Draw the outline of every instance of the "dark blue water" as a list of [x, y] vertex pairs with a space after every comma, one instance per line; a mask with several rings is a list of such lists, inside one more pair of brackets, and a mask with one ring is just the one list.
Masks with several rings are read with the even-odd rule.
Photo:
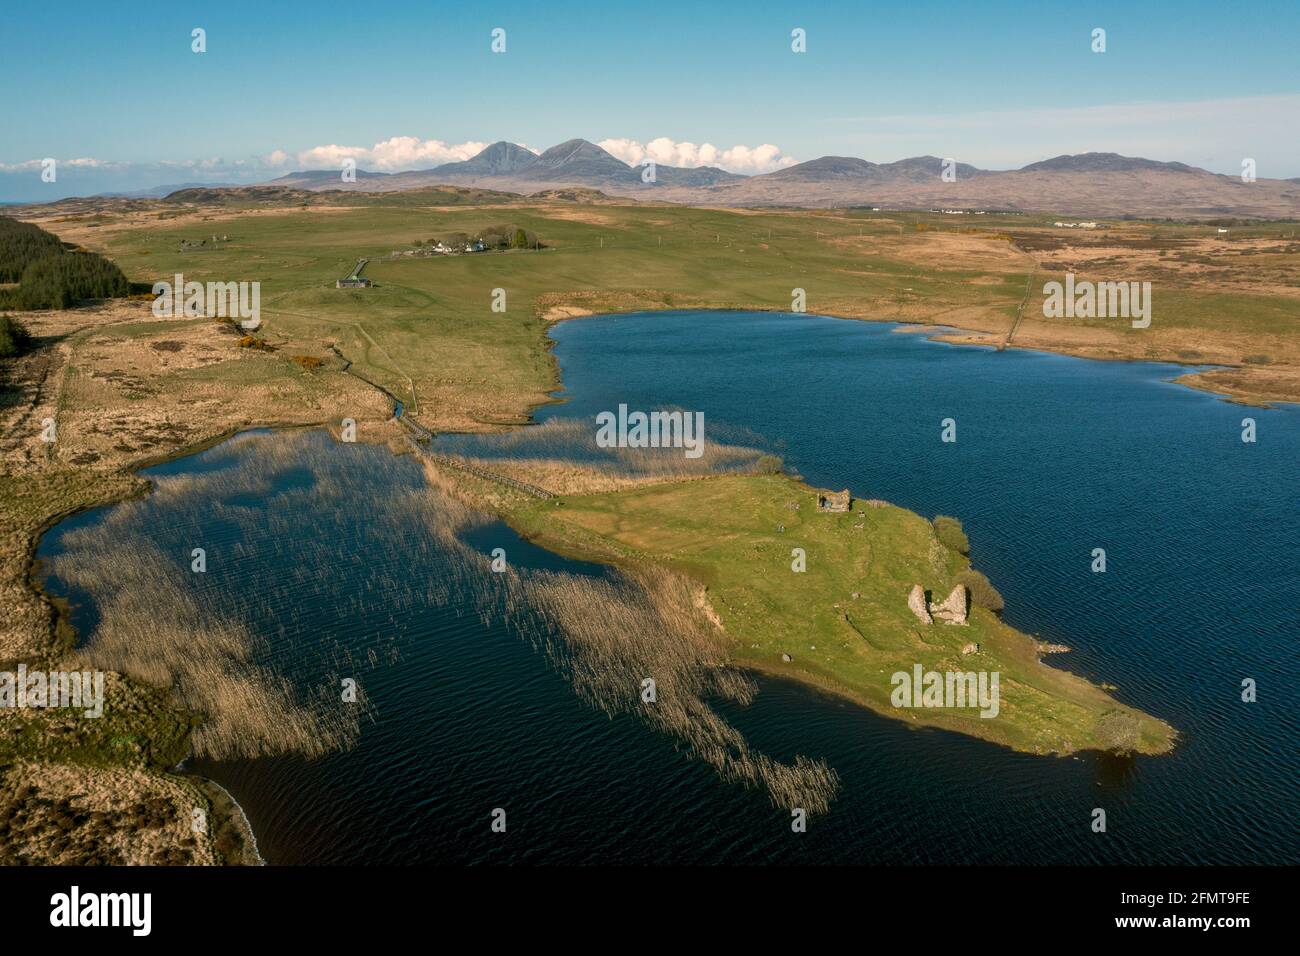
[[[255, 627], [303, 687], [336, 679], [338, 649], [392, 641], [401, 658], [372, 665], [360, 677], [375, 710], [355, 749], [310, 763], [293, 757], [197, 766], [235, 793], [272, 863], [477, 862], [1300, 863], [1297, 614], [1300, 610], [1297, 505], [1300, 417], [1296, 410], [1245, 409], [1167, 382], [1179, 369], [943, 345], [877, 325], [804, 316], [681, 313], [566, 322], [553, 331], [567, 392], [537, 417], [590, 418], [619, 404], [704, 410], [707, 433], [756, 433], [811, 482], [963, 519], [976, 563], [1004, 593], [1010, 624], [1075, 649], [1052, 663], [1118, 686], [1116, 696], [1174, 724], [1182, 738], [1174, 754], [1152, 758], [1033, 758], [943, 731], [917, 730], [786, 682], [764, 679], [754, 704], [724, 710], [755, 748], [787, 761], [797, 753], [826, 760], [842, 777], [835, 805], [799, 835], [763, 795], [725, 782], [632, 718], [611, 719], [581, 703], [543, 655], [506, 626], [482, 623], [472, 599], [452, 587], [438, 600], [428, 590], [456, 574], [401, 503], [422, 492], [419, 464], [373, 447], [335, 445], [325, 436], [256, 435], [157, 470], [174, 477], [214, 470], [229, 474], [235, 504], [287, 516], [296, 534], [265, 532], [203, 496], [169, 494], [72, 519], [46, 536], [41, 557], [75, 559], [75, 530], [120, 514], [113, 530], [185, 556], [197, 529], [240, 555], [239, 569], [209, 572], [201, 599]], [[493, 521], [471, 533], [476, 550], [502, 546], [518, 564], [599, 574], [530, 546]], [[78, 626], [94, 641], [94, 595], [76, 595]], [[270, 447], [290, 440], [301, 446], [268, 470]], [[507, 834], [489, 832], [492, 808], [507, 808]], [[1257, 419], [1258, 443], [1240, 441], [1242, 417]], [[1108, 833], [1090, 831], [1092, 808], [1107, 809]], [[957, 443], [940, 442], [941, 419], [957, 420]], [[1108, 572], [1091, 573], [1092, 548], [1106, 548]], [[1258, 682], [1258, 702], [1240, 701], [1242, 678]], [[257, 479], [241, 490], [239, 477], [261, 461]]]

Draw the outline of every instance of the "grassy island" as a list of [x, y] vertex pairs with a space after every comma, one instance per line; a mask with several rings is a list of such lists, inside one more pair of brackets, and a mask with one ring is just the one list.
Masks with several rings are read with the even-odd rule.
[[[1048, 647], [1006, 625], [995, 611], [972, 602], [967, 624], [923, 623], [908, 606], [909, 591], [918, 584], [939, 602], [959, 584], [973, 581], [976, 597], [997, 593], [972, 571], [959, 533], [907, 510], [879, 501], [853, 501], [848, 512], [832, 513], [817, 509], [818, 491], [786, 475], [731, 474], [629, 487], [600, 493], [537, 499], [453, 468], [455, 483], [535, 542], [570, 557], [601, 561], [632, 569], [649, 564], [677, 572], [701, 586], [696, 610], [711, 620], [730, 658], [739, 664], [804, 681], [900, 720], [962, 732], [1025, 752], [1065, 754], [1083, 750], [1108, 750], [1157, 754], [1171, 750], [1176, 734], [1167, 723], [1117, 701], [1099, 686], [1041, 661]], [[891, 701], [894, 674], [911, 673], [918, 664], [924, 672], [999, 672], [1000, 704], [996, 716], [981, 717], [978, 707], [898, 707]]]

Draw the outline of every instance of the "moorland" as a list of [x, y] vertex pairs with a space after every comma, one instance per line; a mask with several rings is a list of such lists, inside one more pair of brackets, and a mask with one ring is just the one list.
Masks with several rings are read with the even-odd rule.
[[[59, 256], [100, 255], [131, 283], [93, 301], [24, 301], [23, 270], [0, 291], [25, 335], [3, 367], [0, 588], [7, 615], [0, 633], [0, 661], [59, 661], [73, 647], [65, 616], [35, 585], [31, 559], [38, 535], [63, 516], [148, 490], [138, 468], [195, 450], [249, 427], [357, 423], [360, 439], [407, 450], [409, 433], [391, 414], [400, 400], [407, 420], [431, 432], [501, 432], [524, 425], [560, 384], [545, 330], [555, 321], [613, 312], [685, 308], [790, 310], [801, 289], [810, 313], [929, 326], [947, 341], [1053, 351], [1096, 359], [1171, 362], [1189, 366], [1181, 382], [1242, 403], [1300, 402], [1300, 241], [1297, 223], [1244, 220], [1213, 222], [1100, 221], [1095, 229], [1062, 228], [1048, 215], [693, 207], [633, 202], [586, 190], [556, 190], [533, 196], [445, 186], [379, 194], [308, 192], [289, 188], [188, 191], [169, 198], [72, 200], [13, 211], [60, 241]], [[670, 567], [709, 588], [708, 604], [736, 659], [760, 668], [788, 656], [795, 675], [885, 711], [878, 674], [906, 659], [944, 667], [969, 642], [1009, 676], [1009, 722], [937, 717], [934, 722], [1034, 753], [1107, 747], [1102, 716], [1120, 712], [1129, 749], [1161, 753], [1173, 742], [1171, 727], [1116, 703], [1107, 692], [1040, 661], [1043, 648], [1002, 624], [993, 607], [975, 607], [970, 626], [917, 634], [898, 589], [914, 581], [940, 593], [970, 568], [961, 548], [934, 549], [935, 523], [890, 505], [833, 516], [811, 515], [812, 490], [781, 474], [735, 474], [628, 487], [553, 486], [564, 506], [548, 508], [455, 473], [463, 492], [555, 549], [615, 563]], [[7, 714], [4, 798], [16, 808], [7, 845], [25, 859], [49, 858], [60, 826], [133, 861], [238, 859], [244, 851], [235, 836], [197, 838], [172, 815], [193, 802], [220, 802], [190, 778], [170, 773], [197, 715], [148, 682], [121, 673], [110, 721], [69, 731], [58, 716]], [[1109, 319], [1059, 321], [1042, 316], [1041, 286], [1070, 272], [1087, 279], [1151, 281], [1154, 321], [1144, 330]], [[213, 318], [155, 318], [147, 284], [178, 274], [191, 281], [260, 281], [262, 322], [255, 335]], [[540, 238], [532, 247], [443, 256], [406, 255], [437, 237], [502, 227]], [[778, 522], [811, 542], [810, 552], [835, 556], [790, 588], [788, 535], [771, 540]], [[156, 823], [157, 841], [134, 847], [123, 836], [89, 837], [119, 811]], [[363, 257], [370, 288], [336, 288]], [[726, 529], [691, 522], [696, 513], [736, 516]], [[858, 541], [890, 542], [868, 565]], [[789, 643], [799, 619], [812, 619], [813, 637]], [[66, 263], [36, 273], [56, 285]]]

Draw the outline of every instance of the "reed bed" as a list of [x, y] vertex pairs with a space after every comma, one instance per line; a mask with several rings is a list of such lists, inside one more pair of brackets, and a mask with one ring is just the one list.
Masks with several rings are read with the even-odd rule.
[[356, 721], [343, 707], [299, 701], [289, 681], [255, 659], [260, 643], [243, 622], [204, 610], [197, 600], [166, 580], [175, 564], [157, 549], [139, 541], [116, 545], [103, 540], [91, 560], [58, 563], [57, 572], [68, 583], [97, 595], [100, 620], [91, 640], [75, 654], [81, 668], [118, 671], [155, 686], [171, 688], [187, 708], [203, 716], [192, 737], [195, 754], [216, 759], [246, 758], [291, 753], [314, 757], [352, 744], [357, 730]]
[[[317, 635], [309, 623], [313, 600], [339, 599], [332, 572], [345, 568], [365, 530], [364, 510], [351, 493], [382, 457], [368, 448], [348, 462], [348, 451], [305, 434], [243, 435], [213, 451], [205, 461], [210, 470], [157, 478], [152, 496], [114, 506], [95, 523], [67, 533], [49, 568], [65, 585], [94, 595], [99, 618], [75, 655], [83, 667], [118, 671], [174, 692], [181, 704], [201, 717], [192, 739], [195, 754], [214, 759], [236, 759], [293, 753], [313, 758], [354, 745], [361, 719], [374, 716], [360, 676], [401, 659], [397, 635], [386, 633], [346, 645]], [[338, 603], [357, 617], [420, 604], [427, 596], [396, 583], [390, 569], [376, 566], [361, 589], [344, 593]], [[358, 703], [343, 702], [341, 679], [358, 679]], [[279, 479], [291, 468], [313, 477], [287, 490]], [[303, 526], [303, 512], [321, 516], [328, 532], [315, 534]], [[207, 550], [208, 572], [191, 571], [191, 549]], [[243, 567], [275, 568], [254, 581], [240, 575]], [[212, 526], [224, 528], [219, 540], [212, 540]], [[257, 443], [257, 454], [247, 454], [246, 443]]]
[[[474, 595], [484, 625], [504, 623], [541, 649], [584, 701], [611, 716], [631, 715], [674, 740], [685, 753], [710, 765], [723, 780], [765, 790], [774, 806], [825, 813], [839, 788], [838, 774], [823, 761], [799, 756], [785, 764], [751, 748], [742, 734], [715, 711], [712, 702], [752, 703], [758, 687], [747, 674], [729, 665], [725, 636], [709, 617], [702, 587], [684, 576], [654, 566], [597, 577], [528, 569], [491, 573], [488, 559], [462, 542], [464, 532], [486, 518], [454, 495], [457, 484], [428, 467], [432, 496], [426, 509], [426, 524], [448, 552], [461, 556], [447, 584], [450, 593]], [[655, 703], [642, 700], [643, 680], [655, 681]]]
[[[100, 617], [78, 654], [89, 668], [120, 671], [173, 692], [203, 719], [194, 734], [194, 751], [217, 760], [294, 753], [312, 757], [351, 746], [370, 707], [340, 704], [339, 679], [400, 663], [405, 612], [445, 606], [512, 629], [546, 655], [584, 701], [607, 714], [635, 716], [728, 780], [765, 791], [775, 805], [824, 812], [836, 792], [839, 777], [825, 763], [801, 757], [785, 764], [755, 750], [712, 706], [723, 700], [747, 705], [758, 689], [750, 677], [727, 664], [726, 637], [708, 617], [701, 588], [688, 579], [656, 568], [596, 577], [521, 569], [492, 574], [488, 557], [464, 543], [466, 532], [492, 522], [459, 476], [425, 462], [423, 482], [411, 458], [395, 458], [376, 449], [336, 444], [319, 433], [242, 436], [205, 457], [205, 470], [157, 479], [153, 496], [115, 506], [96, 522], [67, 533], [50, 569], [67, 585], [94, 595]], [[350, 626], [345, 642], [317, 633], [316, 600]], [[208, 547], [208, 573], [190, 571], [190, 548]], [[642, 680], [656, 681], [656, 702], [641, 701]], [[258, 568], [258, 578], [246, 580], [240, 568]]]
[[[749, 676], [729, 666], [717, 631], [698, 609], [693, 582], [663, 569], [647, 568], [605, 580], [543, 572], [508, 579], [505, 612], [525, 630], [531, 625], [545, 643], [549, 654], [583, 699], [610, 715], [632, 714], [684, 746], [686, 752], [712, 766], [723, 780], [766, 790], [774, 805], [789, 809], [804, 808], [810, 813], [826, 812], [838, 788], [838, 774], [823, 762], [800, 756], [787, 765], [751, 748], [743, 735], [720, 716], [709, 701], [727, 700], [748, 706], [759, 688]], [[641, 698], [644, 678], [655, 680], [656, 701], [649, 704]]]
[[601, 448], [595, 444], [595, 427], [589, 419], [553, 418], [537, 426], [499, 435], [477, 436], [452, 443], [447, 450], [469, 464], [564, 495], [594, 494], [671, 481], [678, 481], [751, 470], [766, 456], [760, 448], [735, 442], [739, 439], [759, 440], [752, 432], [712, 425], [700, 458], [687, 458], [681, 448]]

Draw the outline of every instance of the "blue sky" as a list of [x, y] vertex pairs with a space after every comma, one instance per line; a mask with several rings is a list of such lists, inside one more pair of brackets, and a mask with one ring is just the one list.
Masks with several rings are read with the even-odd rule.
[[[305, 165], [336, 165], [339, 155], [355, 155], [363, 168], [426, 168], [501, 138], [541, 149], [573, 136], [613, 143], [625, 159], [655, 139], [685, 164], [709, 159], [746, 173], [832, 153], [885, 161], [928, 152], [991, 168], [1010, 168], [1063, 152], [1110, 150], [1238, 173], [1243, 156], [1256, 158], [1261, 176], [1300, 176], [1300, 3], [1128, 2], [748, 3], [732, 5], [689, 3], [444, 2], [326, 3], [75, 3], [10, 5], [0, 33], [6, 88], [0, 107], [0, 199], [13, 192], [14, 176], [40, 179], [29, 163], [44, 157], [87, 160], [80, 170], [135, 184], [268, 178]], [[808, 53], [791, 53], [790, 30], [806, 29]], [[190, 52], [192, 28], [207, 30], [207, 53]], [[506, 29], [506, 54], [489, 51], [492, 28]], [[1094, 27], [1107, 30], [1105, 54], [1090, 51]], [[716, 146], [712, 153], [676, 148], [679, 143]], [[396, 137], [410, 137], [383, 150], [373, 148]]]

